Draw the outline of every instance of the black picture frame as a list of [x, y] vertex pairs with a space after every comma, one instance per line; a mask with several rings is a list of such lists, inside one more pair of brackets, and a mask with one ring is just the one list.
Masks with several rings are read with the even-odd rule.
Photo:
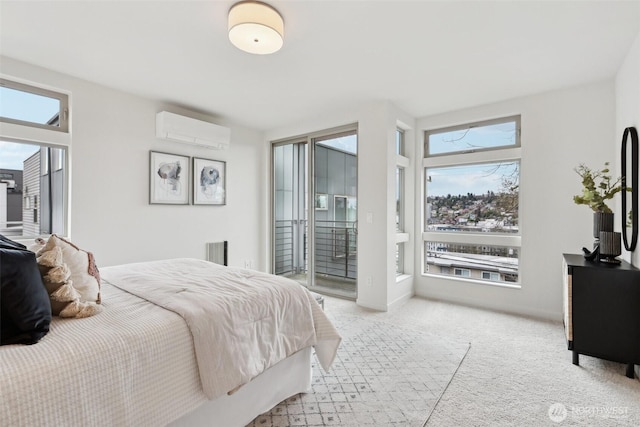
[[149, 188], [149, 204], [166, 204], [189, 205], [190, 157], [182, 155], [154, 151], [150, 151], [149, 176], [150, 181]]
[[226, 205], [227, 194], [226, 193], [226, 162], [217, 160], [195, 157], [193, 157], [193, 178], [192, 182], [193, 196], [193, 205]]

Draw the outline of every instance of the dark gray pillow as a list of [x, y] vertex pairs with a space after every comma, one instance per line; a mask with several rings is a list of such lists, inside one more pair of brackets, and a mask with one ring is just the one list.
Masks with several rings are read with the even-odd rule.
[[37, 265], [35, 254], [27, 249], [24, 245], [12, 241], [4, 236], [0, 235], [0, 345], [13, 344], [33, 344], [37, 342], [48, 333], [51, 320], [51, 310], [49, 298]]

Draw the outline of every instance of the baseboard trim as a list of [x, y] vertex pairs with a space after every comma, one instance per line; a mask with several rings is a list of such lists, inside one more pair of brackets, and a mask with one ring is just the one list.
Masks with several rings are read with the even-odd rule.
[[394, 310], [399, 307], [403, 305], [408, 301], [414, 296], [413, 292], [409, 292], [397, 298], [393, 301], [387, 304], [387, 310], [389, 311]]
[[361, 307], [368, 308], [373, 310], [386, 312], [388, 310], [387, 306], [375, 304], [376, 303], [370, 303], [359, 298], [356, 300], [356, 304]]
[[427, 292], [418, 290], [415, 295], [419, 297], [468, 306], [476, 308], [500, 312], [534, 318], [555, 321], [561, 321], [563, 317], [561, 312], [559, 313], [554, 311], [537, 309], [534, 308], [511, 305], [506, 306], [502, 304], [487, 304], [483, 301], [479, 302], [475, 300], [466, 298], [454, 297], [431, 291]]

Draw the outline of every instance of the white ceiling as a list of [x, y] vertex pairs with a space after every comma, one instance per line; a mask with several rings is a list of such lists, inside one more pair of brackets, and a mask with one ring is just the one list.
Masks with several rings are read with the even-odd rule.
[[418, 117], [614, 77], [640, 28], [640, 1], [386, 1], [268, 0], [280, 12], [285, 20], [285, 43], [282, 50], [270, 56], [249, 55], [233, 47], [227, 37], [227, 12], [235, 1], [1, 1], [0, 6], [0, 54], [156, 100], [166, 101], [222, 117], [259, 130], [273, 129], [337, 109], [355, 107], [372, 100], [389, 100], [411, 115]]

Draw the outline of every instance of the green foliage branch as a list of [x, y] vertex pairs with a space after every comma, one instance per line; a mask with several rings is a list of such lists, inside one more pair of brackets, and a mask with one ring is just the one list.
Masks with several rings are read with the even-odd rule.
[[[583, 191], [581, 195], [575, 195], [573, 198], [574, 202], [579, 205], [583, 204], [588, 206], [595, 212], [612, 213], [611, 208], [606, 203], [607, 200], [611, 200], [616, 194], [622, 190], [622, 178], [613, 179], [610, 173], [609, 166], [609, 162], [605, 162], [603, 170], [593, 170], [585, 165], [581, 164], [573, 170], [582, 178]], [[627, 187], [627, 191], [632, 190]]]

